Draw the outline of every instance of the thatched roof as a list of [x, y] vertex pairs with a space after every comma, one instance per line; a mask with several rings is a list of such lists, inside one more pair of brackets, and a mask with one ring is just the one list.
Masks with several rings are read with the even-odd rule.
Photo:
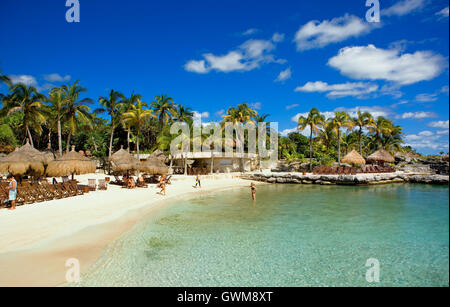
[[443, 161], [449, 162], [449, 155], [447, 155], [449, 154], [445, 155], [442, 157]]
[[139, 161], [135, 158], [127, 151], [125, 150], [121, 147], [121, 149], [113, 154], [109, 160], [111, 162], [113, 170], [116, 172], [124, 172], [130, 170], [135, 170], [139, 169]]
[[9, 173], [15, 175], [23, 175], [27, 173], [42, 174], [44, 173], [44, 165], [42, 161], [35, 159], [30, 153], [16, 149], [15, 151], [4, 157], [0, 159], [0, 173]]
[[145, 163], [140, 166], [140, 170], [151, 175], [164, 175], [168, 173], [168, 166], [163, 162], [159, 159], [154, 157], [149, 157]]
[[75, 151], [74, 146], [72, 146], [72, 151], [64, 155], [49, 163], [47, 169], [47, 175], [56, 177], [59, 176], [66, 176], [72, 174], [78, 174], [94, 173], [96, 169], [96, 165], [95, 162], [88, 158]]
[[364, 159], [357, 151], [353, 150], [345, 156], [342, 160], [343, 163], [354, 164], [364, 165], [366, 162]]
[[394, 157], [384, 149], [379, 149], [367, 158], [368, 161], [371, 162], [389, 162], [391, 163], [395, 161]]
[[16, 148], [16, 150], [8, 155], [0, 159], [0, 173], [10, 173], [14, 175], [23, 175], [27, 173], [32, 173], [40, 175], [44, 173], [44, 166], [54, 159], [54, 155], [49, 155], [51, 154], [45, 152], [41, 152], [30, 145], [27, 139], [26, 144], [19, 148]]

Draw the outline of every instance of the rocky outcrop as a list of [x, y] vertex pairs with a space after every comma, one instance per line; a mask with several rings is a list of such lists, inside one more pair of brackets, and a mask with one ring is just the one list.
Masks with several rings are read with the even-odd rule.
[[294, 172], [255, 172], [242, 175], [242, 178], [250, 180], [272, 183], [303, 184], [340, 185], [366, 185], [377, 184], [400, 183], [408, 182], [413, 183], [421, 183], [432, 184], [449, 185], [449, 176], [441, 175], [425, 175], [409, 174], [402, 172], [389, 173], [367, 174], [345, 175], [323, 175], [305, 174]]

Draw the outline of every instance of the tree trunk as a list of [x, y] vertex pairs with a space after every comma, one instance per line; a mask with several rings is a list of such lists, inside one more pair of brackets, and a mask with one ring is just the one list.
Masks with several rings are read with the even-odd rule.
[[341, 157], [341, 151], [340, 146], [341, 140], [340, 135], [340, 131], [339, 128], [337, 132], [338, 142], [338, 163], [339, 167], [341, 165], [340, 161]]
[[312, 172], [312, 127], [310, 126], [311, 131], [310, 134], [310, 172]]
[[359, 136], [359, 146], [360, 154], [362, 157], [362, 146], [361, 141], [362, 131], [362, 127], [360, 127]]
[[127, 151], [130, 152], [130, 127], [128, 127], [127, 132]]
[[26, 129], [26, 133], [27, 132], [30, 143], [31, 146], [34, 147], [34, 145], [31, 133], [29, 129], [28, 124], [25, 125]]
[[112, 125], [110, 140], [109, 149], [109, 158], [111, 158], [112, 152], [113, 134], [114, 136], [114, 126]]
[[62, 156], [62, 136], [61, 125], [61, 121], [62, 120], [58, 119], [58, 129], [57, 127], [58, 131], [58, 143], [59, 155]]
[[68, 137], [66, 147], [66, 152], [68, 153], [70, 150], [70, 143], [71, 137], [71, 133], [69, 130]]
[[214, 169], [213, 171], [214, 165], [214, 154], [212, 150], [211, 152], [211, 174], [214, 174]]
[[94, 138], [92, 134], [91, 137], [93, 144], [95, 152], [98, 150], [98, 146], [97, 146]]
[[52, 150], [51, 149], [51, 130], [49, 130], [48, 135], [48, 149]]
[[187, 175], [187, 157], [188, 156], [184, 155], [184, 175]]

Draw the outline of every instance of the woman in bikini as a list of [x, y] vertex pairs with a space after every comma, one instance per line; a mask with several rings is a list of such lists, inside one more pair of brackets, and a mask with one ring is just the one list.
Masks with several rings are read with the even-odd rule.
[[256, 187], [254, 183], [252, 182], [250, 186], [251, 188], [252, 198], [255, 202], [256, 198]]

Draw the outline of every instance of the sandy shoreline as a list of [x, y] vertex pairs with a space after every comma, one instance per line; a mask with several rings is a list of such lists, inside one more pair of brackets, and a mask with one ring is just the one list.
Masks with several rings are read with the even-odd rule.
[[[109, 243], [118, 238], [144, 217], [164, 206], [166, 201], [230, 188], [249, 186], [249, 181], [237, 178], [232, 175], [214, 175], [202, 177], [202, 189], [193, 189], [194, 177], [174, 177], [172, 184], [167, 186], [167, 197], [157, 195], [155, 185], [151, 185], [147, 188], [131, 190], [123, 189], [117, 186], [109, 185], [108, 190], [92, 192], [85, 195], [18, 207], [16, 211], [0, 210], [0, 286], [52, 286], [59, 285], [65, 282], [65, 275], [68, 268], [65, 264], [67, 259], [74, 258], [78, 259], [80, 263], [81, 273], [86, 272], [91, 265], [95, 263]], [[77, 178], [83, 184], [89, 178], [105, 178], [103, 174], [77, 176]]]

